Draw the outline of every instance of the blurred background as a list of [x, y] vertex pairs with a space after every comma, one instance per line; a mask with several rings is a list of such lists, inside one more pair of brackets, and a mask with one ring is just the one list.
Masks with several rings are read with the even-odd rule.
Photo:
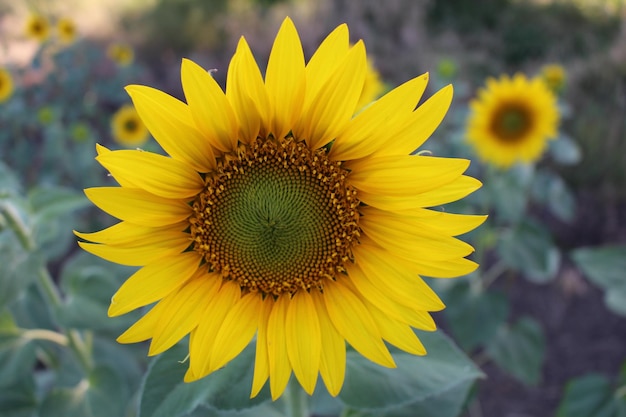
[[[515, 267], [499, 276], [489, 290], [506, 300], [506, 322], [514, 322], [521, 317], [530, 317], [541, 327], [540, 349], [512, 353], [508, 360], [537, 368], [537, 377], [506, 369], [479, 343], [464, 343], [463, 332], [480, 331], [484, 318], [492, 315], [496, 304], [462, 301], [463, 309], [453, 310], [454, 289], [442, 288], [451, 312], [436, 314], [436, 320], [466, 351], [488, 376], [477, 383], [465, 405], [464, 417], [519, 417], [566, 416], [563, 401], [574, 379], [599, 374], [606, 389], [590, 386], [598, 399], [609, 394], [624, 398], [624, 372], [621, 368], [626, 356], [626, 303], [625, 296], [607, 304], [608, 287], [600, 285], [566, 253], [576, 248], [625, 245], [626, 241], [626, 5], [623, 0], [333, 0], [186, 0], [30, 1], [0, 0], [0, 66], [10, 77], [0, 81], [0, 152], [4, 175], [14, 175], [25, 190], [48, 184], [76, 190], [102, 183], [106, 174], [94, 161], [96, 141], [107, 146], [155, 148], [134, 114], [121, 111], [131, 103], [122, 87], [132, 83], [151, 85], [182, 99], [179, 62], [186, 56], [208, 69], [215, 69], [214, 76], [223, 86], [228, 64], [240, 36], [245, 36], [261, 68], [265, 66], [276, 31], [286, 15], [294, 20], [308, 58], [328, 32], [341, 23], [348, 23], [353, 42], [363, 38], [383, 91], [427, 71], [431, 76], [427, 97], [449, 82], [455, 86], [455, 97], [447, 118], [426, 145], [446, 157], [446, 147], [436, 147], [453, 136], [462, 136], [468, 103], [489, 77], [521, 72], [533, 77], [549, 64], [559, 65], [565, 72], [558, 92], [562, 117], [560, 134], [572, 142], [570, 163], [560, 164], [550, 159], [539, 162], [561, 179], [574, 208], [563, 217], [531, 201], [525, 203], [525, 212], [540, 220], [540, 227], [551, 236], [551, 245], [562, 254], [549, 279], [528, 279]], [[62, 238], [66, 245], [50, 256], [51, 271], [59, 270], [75, 249], [71, 232]], [[94, 212], [90, 218], [80, 220], [82, 229], [107, 221]], [[482, 258], [487, 266], [499, 255], [489, 252]], [[455, 317], [469, 314], [474, 321], [454, 323]], [[620, 284], [625, 259], [616, 261]], [[454, 147], [456, 156], [473, 157]], [[523, 362], [524, 355], [532, 357], [529, 365]], [[624, 416], [612, 411], [602, 416]]]

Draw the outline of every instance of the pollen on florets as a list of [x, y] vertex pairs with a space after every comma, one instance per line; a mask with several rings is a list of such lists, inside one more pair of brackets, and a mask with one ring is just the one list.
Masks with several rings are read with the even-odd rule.
[[271, 138], [259, 139], [231, 154], [225, 154], [216, 171], [207, 178], [205, 190], [194, 200], [190, 226], [194, 250], [201, 253], [210, 270], [220, 272], [224, 278], [238, 282], [247, 291], [258, 291], [276, 296], [302, 289], [322, 288], [324, 279], [333, 279], [344, 270], [343, 264], [352, 258], [351, 249], [359, 237], [357, 192], [346, 181], [347, 171], [341, 167], [341, 161], [331, 161], [326, 155], [326, 149], [310, 150], [305, 143], [290, 139], [278, 141]]

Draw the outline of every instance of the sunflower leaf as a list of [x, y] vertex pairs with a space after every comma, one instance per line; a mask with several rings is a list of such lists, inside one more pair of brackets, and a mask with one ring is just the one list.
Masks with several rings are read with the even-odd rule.
[[626, 245], [611, 245], [595, 248], [580, 248], [571, 252], [571, 257], [576, 264], [591, 281], [605, 290], [605, 302], [608, 308], [614, 312], [626, 317], [626, 272]]
[[551, 157], [558, 163], [562, 165], [573, 165], [579, 162], [583, 156], [579, 146], [573, 139], [566, 135], [560, 134], [558, 138], [548, 143], [548, 151]]
[[188, 347], [184, 344], [180, 344], [158, 356], [150, 365], [140, 390], [140, 396], [139, 417], [174, 417], [187, 415], [200, 406], [218, 410], [240, 410], [251, 409], [269, 400], [269, 389], [264, 389], [256, 398], [250, 399], [250, 392], [255, 352], [254, 348], [251, 344], [237, 357], [230, 362], [223, 368], [197, 381], [190, 383], [182, 382], [189, 364], [182, 362], [188, 354]]
[[626, 400], [623, 395], [620, 397], [607, 377], [603, 375], [592, 373], [574, 379], [568, 382], [566, 386], [565, 392], [557, 410], [556, 417], [586, 417], [590, 416], [601, 417], [623, 417], [626, 413]]
[[346, 379], [343, 388], [338, 397], [349, 409], [349, 415], [399, 417], [418, 415], [436, 415], [440, 417], [452, 417], [458, 415], [469, 391], [476, 379], [483, 377], [482, 373], [466, 355], [451, 342], [441, 331], [433, 333], [420, 333], [419, 336], [428, 351], [426, 356], [420, 357], [396, 350], [392, 353], [398, 367], [394, 369], [384, 368], [371, 362], [353, 351], [348, 352]]
[[493, 342], [488, 345], [486, 351], [490, 358], [501, 368], [528, 385], [535, 385], [539, 382], [541, 375], [541, 368], [543, 363], [546, 348], [545, 338], [539, 323], [528, 317], [522, 317], [517, 322], [510, 326], [503, 326], [500, 330]]
[[502, 234], [500, 243], [497, 247], [498, 254], [505, 263], [510, 267], [523, 273], [525, 277], [534, 282], [539, 283], [544, 283], [549, 281], [556, 277], [561, 257], [560, 252], [554, 244], [550, 235], [542, 226], [537, 223], [527, 219], [515, 228]]

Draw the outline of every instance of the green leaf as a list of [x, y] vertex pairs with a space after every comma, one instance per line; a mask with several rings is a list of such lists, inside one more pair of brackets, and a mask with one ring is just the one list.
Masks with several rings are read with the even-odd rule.
[[40, 409], [40, 417], [100, 417], [123, 416], [126, 409], [130, 394], [126, 382], [117, 373], [106, 367], [98, 367], [91, 372], [88, 379], [81, 380], [76, 386], [69, 388], [54, 388], [42, 403]]
[[535, 176], [531, 189], [534, 200], [547, 206], [552, 214], [562, 221], [567, 222], [572, 221], [575, 215], [576, 202], [574, 197], [562, 178], [548, 171], [539, 171]]
[[580, 162], [582, 155], [580, 148], [574, 140], [568, 136], [561, 134], [558, 138], [548, 143], [548, 152], [554, 161], [562, 165], [572, 165]]
[[444, 312], [454, 338], [465, 351], [470, 351], [485, 344], [494, 337], [498, 329], [508, 318], [509, 307], [507, 298], [501, 294], [493, 292], [481, 292], [471, 291], [471, 287], [468, 282], [460, 282], [451, 289], [443, 294], [443, 299], [447, 307]]
[[28, 252], [22, 248], [20, 243], [14, 234], [9, 231], [2, 231], [0, 235], [0, 309], [1, 309], [15, 302], [25, 290], [33, 281], [43, 263], [38, 253]]
[[345, 383], [338, 397], [342, 402], [352, 409], [380, 416], [404, 416], [408, 410], [426, 410], [439, 409], [435, 414], [426, 413], [423, 415], [436, 415], [440, 417], [456, 416], [460, 411], [467, 393], [475, 381], [483, 375], [470, 359], [440, 332], [430, 333], [420, 332], [419, 336], [429, 353], [422, 357], [395, 350], [393, 356], [398, 368], [393, 369], [385, 368], [375, 364], [353, 351], [349, 351]]
[[[0, 161], [0, 199], [7, 198], [21, 194], [21, 187], [20, 182], [17, 176], [4, 162]], [[0, 226], [2, 223], [0, 220]]]
[[29, 192], [28, 199], [32, 211], [33, 237], [37, 246], [44, 254], [47, 259], [54, 259], [66, 253], [69, 244], [75, 240], [71, 231], [76, 225], [76, 218], [72, 215], [75, 210], [88, 206], [89, 202], [83, 194], [64, 187], [47, 187], [45, 188], [35, 188]]
[[564, 395], [557, 410], [556, 417], [616, 417], [621, 416], [619, 403], [625, 400], [614, 397], [614, 390], [608, 378], [599, 374], [590, 374], [572, 380], [567, 384]]
[[5, 386], [10, 385], [12, 381], [16, 381], [28, 376], [31, 376], [36, 362], [35, 349], [34, 345], [28, 341], [15, 334], [0, 334], [0, 386]]
[[525, 215], [528, 199], [528, 189], [534, 172], [532, 167], [524, 166], [517, 166], [505, 172], [490, 170], [484, 186], [486, 189], [488, 198], [493, 206], [495, 213], [495, 218], [502, 221], [514, 224], [518, 223]]
[[139, 417], [177, 417], [190, 413], [200, 405], [219, 410], [239, 410], [252, 408], [268, 400], [270, 395], [266, 388], [255, 398], [249, 399], [251, 388], [255, 354], [254, 344], [250, 344], [243, 352], [221, 369], [193, 383], [182, 382], [189, 363], [180, 363], [188, 356], [188, 347], [184, 344], [179, 344], [160, 355], [151, 363], [144, 380], [140, 393]]
[[541, 379], [541, 370], [545, 354], [545, 339], [539, 323], [528, 317], [523, 317], [511, 326], [502, 326], [495, 339], [486, 347], [486, 353], [499, 367], [526, 384], [535, 386]]
[[605, 290], [605, 302], [608, 308], [614, 312], [621, 315], [626, 316], [626, 245], [613, 245], [609, 246], [584, 248], [577, 249], [571, 252], [571, 258], [584, 274], [593, 282]]
[[35, 215], [44, 219], [49, 219], [65, 215], [73, 211], [90, 205], [89, 200], [81, 193], [66, 187], [37, 187], [29, 191], [28, 196], [28, 200]]
[[534, 282], [539, 283], [544, 283], [553, 279], [558, 271], [561, 257], [560, 252], [553, 242], [551, 237], [544, 227], [527, 219], [514, 229], [502, 233], [497, 251], [501, 259], [510, 267], [523, 273], [525, 277]]
[[75, 254], [65, 265], [61, 275], [61, 287], [66, 295], [65, 302], [57, 312], [59, 320], [66, 326], [79, 329], [108, 330], [120, 333], [139, 318], [139, 311], [113, 318], [109, 318], [107, 313], [111, 298], [123, 281], [127, 279], [136, 269], [109, 263], [90, 254], [80, 251]]
[[2, 417], [34, 417], [36, 414], [37, 400], [35, 394], [35, 386], [33, 378], [32, 375], [15, 380], [11, 384], [4, 386], [0, 386], [0, 409]]

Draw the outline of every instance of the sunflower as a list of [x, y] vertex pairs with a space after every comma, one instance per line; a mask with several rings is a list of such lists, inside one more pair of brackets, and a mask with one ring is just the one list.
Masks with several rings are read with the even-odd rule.
[[121, 43], [115, 43], [110, 45], [107, 49], [107, 56], [112, 60], [118, 65], [123, 67], [131, 64], [134, 58], [134, 54], [133, 50], [129, 45]]
[[357, 104], [356, 108], [360, 109], [380, 97], [384, 90], [385, 86], [381, 79], [381, 76], [371, 61], [368, 60], [368, 63], [365, 78], [363, 89]]
[[563, 66], [556, 64], [549, 64], [542, 67], [540, 71], [540, 76], [551, 90], [556, 93], [560, 93], [565, 87], [567, 76], [566, 72]]
[[77, 35], [77, 31], [75, 23], [71, 19], [65, 18], [61, 18], [57, 23], [57, 30], [60, 41], [64, 44], [69, 44], [73, 43]]
[[44, 17], [40, 15], [36, 14], [31, 14], [27, 20], [25, 30], [26, 35], [30, 38], [43, 42], [47, 40], [50, 33], [50, 29], [48, 20]]
[[529, 163], [538, 159], [544, 151], [547, 141], [556, 137], [559, 118], [556, 98], [552, 92], [540, 78], [528, 79], [524, 74], [517, 74], [511, 78], [505, 75], [497, 79], [491, 78], [487, 80], [486, 87], [479, 90], [477, 97], [470, 102], [470, 112], [467, 128], [467, 139], [482, 159], [498, 167], [507, 168], [519, 161]]
[[14, 86], [13, 79], [10, 72], [6, 69], [0, 67], [0, 103], [7, 101], [11, 96], [14, 90]]
[[111, 151], [99, 145], [97, 159], [121, 186], [89, 188], [84, 191], [93, 204], [122, 221], [95, 233], [76, 233], [84, 250], [113, 262], [141, 267], [113, 295], [108, 315], [117, 316], [156, 302], [148, 312], [117, 339], [124, 344], [152, 339], [148, 355], [160, 354], [189, 334], [189, 365], [184, 381], [195, 381], [226, 365], [256, 336], [256, 354], [251, 396], [255, 396], [268, 379], [273, 399], [280, 397], [292, 372], [308, 394], [313, 393], [319, 373], [331, 395], [337, 395], [343, 385], [346, 363], [346, 342], [377, 365], [396, 366], [385, 341], [417, 356], [427, 353], [412, 328], [433, 331], [436, 325], [428, 312], [444, 309], [443, 303], [419, 276], [450, 277], [471, 273], [478, 265], [465, 258], [474, 248], [453, 237], [473, 229], [485, 220], [483, 216], [461, 215], [430, 209], [463, 197], [480, 187], [480, 182], [463, 174], [470, 161], [409, 154], [426, 140], [440, 122], [451, 103], [452, 86], [445, 87], [414, 111], [429, 78], [422, 74], [390, 92], [354, 117], [368, 67], [363, 41], [350, 46], [347, 25], [340, 25], [326, 38], [306, 65], [299, 36], [290, 18], [282, 23], [271, 50], [264, 80], [245, 39], [241, 38], [228, 68], [225, 93], [208, 72], [189, 60], [183, 60], [181, 74], [186, 103], [151, 87], [134, 85], [126, 87], [143, 121], [169, 156], [134, 150]]
[[130, 105], [123, 105], [113, 116], [111, 122], [112, 135], [115, 141], [124, 146], [137, 146], [142, 144], [148, 140], [149, 132], [134, 106]]

